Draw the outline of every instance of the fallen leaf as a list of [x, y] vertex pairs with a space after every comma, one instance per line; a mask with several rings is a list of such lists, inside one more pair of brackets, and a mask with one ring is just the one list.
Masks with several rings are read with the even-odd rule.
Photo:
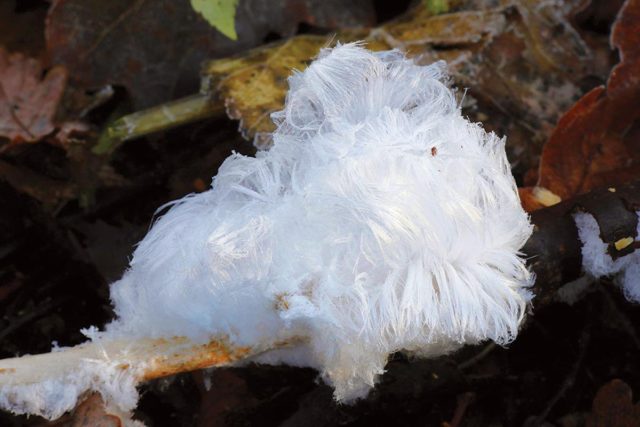
[[45, 34], [48, 51], [54, 64], [62, 64], [73, 71], [71, 77], [74, 83], [85, 88], [99, 88], [108, 84], [121, 85], [127, 88], [137, 110], [196, 92], [198, 87], [198, 74], [202, 60], [231, 54], [263, 43], [266, 36], [285, 37], [293, 35], [301, 22], [328, 29], [354, 25], [370, 24], [373, 20], [373, 9], [369, 0], [358, 0], [354, 2], [309, 0], [282, 0], [266, 2], [259, 0], [246, 0], [239, 3], [236, 14], [237, 41], [231, 40], [220, 33], [192, 8], [189, 0], [159, 0], [155, 1], [135, 0], [56, 0], [52, 4], [48, 14]]
[[190, 0], [192, 7], [206, 19], [213, 27], [217, 29], [223, 34], [233, 40], [237, 40], [237, 34], [235, 28], [235, 17], [238, 0]]
[[70, 424], [70, 427], [122, 427], [123, 423], [119, 417], [106, 412], [102, 400], [99, 395], [93, 394], [78, 406], [74, 413], [73, 420]]
[[224, 101], [229, 117], [240, 120], [240, 130], [259, 147], [267, 147], [273, 127], [269, 114], [282, 108], [287, 88], [287, 78], [294, 69], [303, 70], [320, 49], [336, 41], [346, 42], [365, 39], [368, 48], [375, 50], [399, 48], [422, 64], [442, 59], [447, 60], [457, 86], [470, 88], [468, 99], [478, 99], [477, 111], [491, 111], [492, 115], [485, 118], [490, 128], [509, 135], [510, 148], [525, 163], [530, 164], [560, 114], [580, 96], [579, 81], [592, 73], [589, 49], [563, 15], [564, 9], [549, 3], [541, 5], [532, 0], [522, 0], [506, 6], [487, 7], [485, 2], [449, 2], [449, 13], [435, 15], [423, 2], [403, 16], [378, 28], [340, 31], [334, 36], [298, 36], [277, 44], [263, 47], [235, 57], [211, 61], [204, 67], [203, 88]]
[[627, 384], [618, 379], [614, 379], [600, 388], [594, 398], [592, 412], [587, 418], [586, 427], [640, 427], [640, 403], [633, 404], [632, 397], [632, 390]]
[[11, 143], [35, 142], [50, 134], [55, 130], [54, 117], [67, 83], [67, 72], [64, 67], [59, 66], [51, 69], [43, 76], [43, 69], [40, 61], [27, 57], [20, 53], [9, 54], [6, 50], [0, 47], [0, 137], [8, 138]]
[[434, 14], [445, 13], [449, 10], [449, 4], [448, 0], [423, 0], [426, 8]]
[[229, 117], [240, 121], [241, 134], [248, 139], [257, 138], [264, 141], [260, 146], [269, 142], [269, 133], [274, 129], [269, 113], [282, 109], [288, 86], [286, 80], [292, 69], [302, 70], [307, 66], [311, 58], [316, 55], [321, 48], [327, 44], [327, 38], [323, 36], [300, 36], [288, 40], [283, 43], [249, 52], [243, 56], [211, 62], [206, 68], [206, 81], [217, 97], [223, 98]]
[[612, 32], [611, 43], [619, 49], [621, 61], [611, 72], [606, 86], [596, 87], [584, 96], [560, 118], [556, 127], [543, 149], [537, 186], [533, 189], [522, 189], [526, 193], [542, 188], [562, 199], [567, 199], [594, 189], [618, 185], [640, 178], [640, 127], [638, 123], [640, 116], [640, 0], [628, 0], [621, 10]]
[[38, 423], [36, 427], [122, 427], [127, 424], [132, 426], [139, 425], [134, 422], [130, 423], [131, 420], [129, 416], [120, 414], [113, 414], [109, 413], [105, 410], [104, 403], [99, 394], [93, 392], [83, 401], [79, 404], [73, 412], [51, 422]]

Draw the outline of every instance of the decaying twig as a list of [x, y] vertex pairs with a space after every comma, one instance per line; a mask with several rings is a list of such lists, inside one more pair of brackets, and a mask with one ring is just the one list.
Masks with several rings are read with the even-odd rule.
[[122, 142], [156, 132], [172, 128], [198, 120], [214, 116], [222, 112], [224, 108], [220, 102], [214, 102], [211, 96], [206, 94], [197, 94], [124, 116], [110, 124], [100, 136], [97, 145], [93, 148], [93, 152], [100, 155], [112, 153]]
[[594, 216], [600, 227], [602, 240], [609, 245], [609, 252], [614, 259], [634, 251], [639, 241], [620, 250], [616, 249], [615, 242], [622, 238], [636, 235], [638, 216], [634, 213], [640, 210], [640, 180], [626, 185], [608, 189], [596, 190], [551, 207], [535, 211], [531, 215], [531, 220], [535, 227], [533, 234], [521, 251], [528, 256], [528, 265], [536, 275], [535, 294], [535, 306], [540, 307], [554, 299], [557, 289], [564, 284], [577, 279], [582, 275], [582, 265], [581, 244], [572, 214], [578, 211], [586, 211]]

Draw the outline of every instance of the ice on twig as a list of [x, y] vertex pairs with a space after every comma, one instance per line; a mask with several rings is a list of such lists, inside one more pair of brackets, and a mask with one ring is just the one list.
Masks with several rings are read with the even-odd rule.
[[[420, 67], [398, 51], [370, 52], [357, 43], [324, 50], [304, 72], [293, 73], [284, 109], [272, 115], [277, 127], [272, 148], [253, 158], [234, 153], [223, 163], [209, 190], [171, 203], [136, 249], [129, 270], [112, 287], [112, 300], [118, 317], [93, 339], [99, 341], [184, 337], [197, 344], [223, 337], [235, 346], [273, 349], [245, 360], [315, 367], [334, 389], [336, 399], [347, 402], [366, 395], [384, 369], [389, 353], [404, 351], [423, 356], [439, 356], [469, 343], [491, 340], [504, 345], [515, 338], [531, 297], [532, 277], [518, 252], [532, 232], [528, 217], [522, 209], [501, 138], [464, 118], [449, 86], [445, 62]], [[289, 342], [288, 348], [273, 345]]]

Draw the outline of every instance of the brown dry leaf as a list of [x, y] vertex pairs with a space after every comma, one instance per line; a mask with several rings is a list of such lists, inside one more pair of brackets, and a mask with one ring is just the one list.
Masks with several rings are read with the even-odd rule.
[[204, 59], [227, 55], [262, 44], [266, 37], [292, 36], [301, 22], [319, 27], [334, 28], [347, 26], [370, 25], [374, 17], [370, 0], [359, 0], [347, 2], [340, 0], [248, 0], [240, 2], [236, 15], [237, 42], [227, 38], [210, 25], [200, 14], [193, 10], [189, 0], [158, 0], [154, 1], [136, 0], [55, 0], [52, 5], [47, 18], [46, 37], [47, 47], [54, 64], [64, 64], [72, 71], [72, 80], [84, 88], [98, 88], [108, 84], [122, 85], [127, 88], [138, 110], [196, 92], [201, 63]]
[[106, 412], [102, 400], [99, 395], [93, 394], [78, 406], [76, 410], [72, 421], [69, 427], [122, 427], [123, 423], [119, 417]]
[[586, 427], [640, 427], [640, 403], [633, 404], [632, 397], [632, 390], [627, 384], [618, 379], [615, 379], [601, 387], [594, 398], [592, 412], [587, 418]]
[[[606, 87], [600, 86], [589, 92], [564, 114], [543, 149], [537, 187], [522, 190], [529, 199], [532, 191], [547, 191], [555, 195], [557, 202], [594, 189], [618, 185], [640, 177], [640, 127], [638, 121], [640, 117], [640, 0], [628, 0], [621, 10], [612, 32], [611, 43], [620, 50], [621, 62], [612, 70]], [[529, 205], [533, 210], [537, 206]]]
[[268, 134], [274, 129], [269, 114], [282, 108], [287, 88], [287, 78], [293, 69], [303, 70], [321, 48], [337, 41], [365, 40], [368, 48], [375, 50], [399, 48], [422, 64], [441, 59], [447, 60], [458, 87], [470, 87], [468, 100], [475, 98], [481, 104], [477, 110], [494, 112], [489, 117], [478, 115], [477, 119], [490, 122], [488, 127], [510, 135], [510, 150], [526, 164], [533, 163], [533, 152], [539, 152], [531, 140], [541, 145], [560, 114], [580, 96], [579, 81], [592, 73], [590, 50], [564, 17], [565, 10], [550, 2], [542, 4], [533, 0], [519, 0], [492, 7], [485, 6], [496, 2], [474, 1], [451, 2], [453, 12], [435, 16], [422, 4], [396, 20], [375, 29], [339, 32], [336, 36], [299, 36], [278, 44], [263, 47], [237, 57], [211, 61], [205, 67], [202, 86], [226, 103], [229, 116], [241, 121], [240, 128], [244, 135], [261, 147], [268, 146]]
[[67, 80], [67, 72], [64, 67], [55, 67], [51, 69], [42, 78], [43, 70], [42, 65], [38, 60], [27, 57], [19, 53], [10, 54], [0, 46], [0, 137], [8, 138], [11, 143], [36, 142], [56, 130], [53, 121], [56, 111], [65, 89]]
[[126, 421], [130, 420], [129, 416], [112, 414], [106, 412], [103, 401], [98, 393], [93, 393], [87, 397], [84, 401], [77, 406], [74, 412], [52, 422], [46, 422], [38, 425], [38, 427], [124, 427], [123, 419], [126, 423]]

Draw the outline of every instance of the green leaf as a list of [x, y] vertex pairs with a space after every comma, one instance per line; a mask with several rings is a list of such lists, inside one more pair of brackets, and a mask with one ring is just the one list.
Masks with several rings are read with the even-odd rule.
[[449, 12], [449, 4], [448, 0], [423, 0], [426, 7], [432, 14], [436, 15]]
[[237, 5], [239, 0], [190, 0], [192, 8], [199, 13], [215, 28], [232, 40], [237, 40], [237, 34], [235, 28], [235, 17]]

